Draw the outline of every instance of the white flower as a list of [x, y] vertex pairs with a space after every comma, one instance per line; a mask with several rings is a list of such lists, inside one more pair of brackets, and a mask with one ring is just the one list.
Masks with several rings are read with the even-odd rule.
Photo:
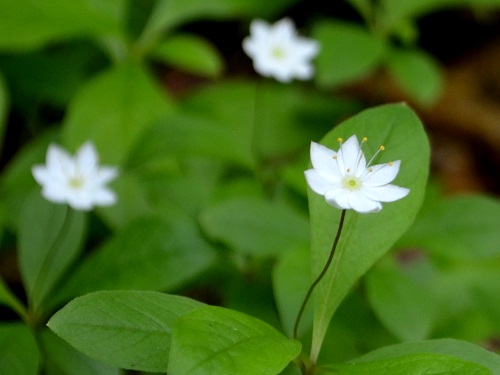
[[87, 142], [82, 145], [73, 159], [63, 148], [53, 144], [49, 146], [46, 157], [46, 165], [37, 165], [32, 168], [33, 177], [43, 187], [42, 194], [47, 200], [57, 203], [65, 203], [77, 210], [89, 210], [96, 206], [109, 206], [116, 202], [116, 195], [104, 185], [117, 177], [118, 169], [111, 167], [98, 167], [98, 155], [92, 142]]
[[409, 193], [409, 189], [390, 184], [398, 174], [401, 162], [399, 160], [392, 162], [370, 166], [371, 161], [385, 148], [381, 146], [371, 160], [367, 163], [361, 147], [368, 140], [364, 137], [360, 146], [357, 138], [354, 134], [344, 144], [339, 137], [340, 148], [338, 152], [333, 151], [322, 145], [312, 142], [310, 152], [313, 168], [304, 172], [308, 184], [313, 191], [324, 196], [327, 203], [341, 209], [352, 209], [360, 213], [370, 213], [379, 212], [382, 208], [381, 202], [392, 202], [403, 198]]
[[314, 70], [310, 60], [316, 56], [319, 50], [319, 43], [311, 39], [298, 36], [293, 22], [289, 19], [285, 18], [271, 25], [261, 20], [253, 20], [250, 27], [250, 36], [243, 40], [243, 48], [246, 54], [253, 59], [254, 69], [260, 74], [267, 77], [273, 77], [279, 81], [284, 82], [289, 82], [294, 78], [302, 80], [306, 80], [312, 78]]

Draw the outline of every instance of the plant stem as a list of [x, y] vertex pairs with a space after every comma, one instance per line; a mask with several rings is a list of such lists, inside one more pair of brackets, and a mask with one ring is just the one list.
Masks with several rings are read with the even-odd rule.
[[[62, 225], [60, 230], [46, 254], [35, 280], [30, 296], [29, 301], [32, 306], [32, 311], [36, 315], [45, 297], [43, 296], [42, 289], [51, 270], [51, 268], [57, 256], [62, 243], [65, 239], [68, 233], [68, 230], [71, 224], [72, 218], [72, 210], [70, 207], [66, 206]], [[49, 286], [49, 291], [52, 286]]]
[[333, 259], [335, 252], [341, 233], [345, 218], [346, 210], [344, 209], [341, 214], [340, 220], [336, 236], [332, 246], [329, 257], [323, 269], [319, 275], [314, 281], [311, 285], [302, 304], [295, 322], [293, 333], [293, 338], [296, 340], [299, 323], [304, 311], [308, 301], [313, 291], [325, 275]]

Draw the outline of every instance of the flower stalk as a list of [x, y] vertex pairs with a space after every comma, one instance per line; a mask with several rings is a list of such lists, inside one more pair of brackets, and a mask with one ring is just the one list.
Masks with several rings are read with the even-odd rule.
[[339, 241], [345, 219], [346, 209], [343, 209], [341, 215], [339, 224], [336, 236], [331, 249], [329, 256], [326, 263], [321, 272], [311, 285], [305, 297], [298, 314], [295, 323], [293, 333], [293, 338], [296, 339], [299, 324], [307, 303], [315, 288], [326, 274], [332, 262], [335, 252], [337, 246]]

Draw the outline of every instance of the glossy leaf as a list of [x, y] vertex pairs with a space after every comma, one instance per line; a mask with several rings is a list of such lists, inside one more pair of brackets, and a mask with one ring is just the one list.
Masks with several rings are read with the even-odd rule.
[[405, 374], [406, 375], [430, 375], [441, 374], [460, 375], [464, 374], [477, 375], [486, 375], [491, 374], [488, 369], [480, 365], [451, 356], [441, 354], [421, 353], [416, 353], [388, 359], [382, 359], [368, 362], [368, 361], [358, 363], [354, 361], [343, 365], [331, 366], [334, 371], [325, 373], [332, 375], [360, 375], [372, 373], [374, 374], [395, 375]]
[[374, 70], [381, 61], [385, 48], [385, 43], [367, 30], [359, 25], [336, 21], [324, 21], [317, 24], [313, 30], [312, 37], [320, 42], [321, 49], [316, 61], [317, 69], [316, 81], [319, 85], [327, 87], [334, 86], [362, 79]]
[[140, 65], [129, 63], [111, 69], [87, 82], [76, 95], [69, 107], [68, 113], [64, 123], [62, 138], [69, 151], [77, 148], [89, 139], [93, 141], [99, 153], [102, 164], [120, 164], [128, 153], [134, 141], [141, 133], [145, 129], [161, 116], [172, 111], [172, 106], [166, 96], [156, 85]]
[[301, 346], [299, 342], [291, 340], [284, 336], [273, 328], [259, 320], [239, 312], [212, 306], [206, 306], [195, 310], [178, 319], [175, 323], [172, 334], [172, 343], [168, 370], [168, 374], [184, 374], [197, 375], [208, 374], [271, 375], [279, 373], [292, 360], [299, 354]]
[[110, 241], [98, 249], [85, 259], [64, 284], [58, 294], [57, 300], [62, 302], [76, 296], [99, 290], [125, 289], [165, 291], [178, 287], [208, 266], [213, 260], [212, 250], [196, 231], [194, 225], [188, 222], [180, 222], [174, 225], [170, 225], [159, 219], [140, 219], [132, 222]]
[[148, 291], [101, 291], [76, 298], [53, 316], [47, 324], [51, 330], [78, 350], [93, 358], [113, 366], [141, 371], [156, 372], [166, 372], [169, 356], [172, 326], [177, 318], [202, 305], [195, 301], [184, 297], [174, 296]]
[[216, 240], [222, 241], [236, 251], [246, 254], [262, 256], [275, 256], [303, 244], [307, 245], [309, 236], [307, 220], [292, 209], [282, 204], [273, 204], [262, 199], [252, 198], [234, 198], [217, 204], [209, 208], [201, 214], [200, 219], [201, 224], [210, 237]]
[[[413, 111], [403, 104], [389, 104], [366, 110], [342, 123], [324, 137], [321, 143], [333, 149], [338, 149], [337, 137], [346, 139], [353, 134], [359, 137], [367, 136], [368, 142], [364, 148], [364, 153], [370, 157], [380, 145], [385, 145], [385, 150], [374, 163], [387, 162], [393, 160], [402, 160], [401, 169], [393, 184], [411, 189], [410, 194], [404, 199], [391, 203], [385, 203], [380, 213], [363, 215], [352, 211], [347, 212], [343, 233], [340, 239], [337, 250], [329, 271], [319, 285], [315, 293], [315, 318], [311, 358], [316, 359], [325, 333], [332, 316], [342, 300], [354, 284], [391, 246], [407, 229], [413, 221], [422, 203], [429, 167], [429, 144], [421, 123]], [[324, 265], [329, 254], [340, 218], [341, 211], [327, 204], [323, 197], [309, 190], [309, 205], [311, 220], [312, 244], [312, 263], [313, 277], [319, 274]]]
[[389, 72], [393, 75], [397, 82], [409, 96], [413, 98], [421, 104], [428, 105], [435, 103], [442, 91], [444, 81], [438, 63], [429, 55], [422, 51], [415, 50], [411, 51], [395, 50], [390, 53], [388, 61]]
[[125, 2], [121, 0], [109, 2], [100, 2], [93, 0], [52, 0], [48, 1], [26, 0], [16, 0], [14, 1], [1, 1], [0, 6], [0, 49], [15, 50], [35, 49], [54, 42], [72, 38], [109, 35], [120, 35], [120, 19], [123, 15], [124, 6]]
[[29, 328], [25, 325], [21, 323], [4, 323], [0, 325], [0, 373], [12, 375], [34, 375], [39, 374], [40, 356], [35, 338]]
[[366, 289], [368, 298], [375, 313], [387, 328], [393, 334], [402, 341], [414, 341], [428, 338], [438, 315], [437, 303], [430, 293], [411, 279], [396, 269], [392, 269], [383, 267], [379, 267], [371, 271], [366, 279]]
[[224, 62], [221, 56], [215, 47], [206, 40], [193, 34], [177, 34], [163, 41], [156, 46], [152, 53], [153, 58], [154, 58], [185, 71], [208, 77], [219, 77], [222, 72]]
[[416, 342], [410, 342], [387, 346], [369, 353], [361, 357], [355, 359], [356, 363], [395, 358], [406, 355], [413, 354], [430, 353], [441, 354], [462, 359], [471, 363], [478, 364], [490, 370], [491, 374], [496, 375], [500, 374], [500, 356], [492, 352], [467, 342], [450, 339], [441, 339], [437, 340], [431, 340]]
[[35, 308], [40, 307], [61, 277], [76, 258], [80, 252], [86, 227], [85, 216], [83, 212], [75, 211], [64, 205], [58, 205], [49, 202], [42, 198], [38, 190], [29, 196], [22, 209], [20, 226], [18, 236], [20, 266], [24, 284], [28, 294], [28, 298]]

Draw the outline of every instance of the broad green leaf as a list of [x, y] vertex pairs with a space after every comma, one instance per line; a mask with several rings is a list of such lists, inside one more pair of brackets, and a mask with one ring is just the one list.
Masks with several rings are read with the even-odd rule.
[[38, 191], [34, 191], [27, 199], [22, 208], [20, 226], [18, 235], [19, 257], [20, 267], [23, 280], [28, 295], [28, 299], [33, 305], [35, 310], [40, 307], [51, 292], [58, 281], [79, 254], [85, 233], [86, 225], [85, 215], [83, 212], [75, 211], [65, 205], [56, 205], [45, 200]]
[[121, 371], [117, 368], [114, 368], [97, 361], [76, 350], [48, 329], [44, 329], [40, 334], [40, 344], [43, 348], [44, 358], [44, 373], [48, 375], [54, 374], [77, 375], [85, 374], [88, 375], [120, 375]]
[[196, 301], [183, 297], [169, 295], [148, 291], [101, 291], [76, 298], [53, 316], [47, 324], [51, 330], [78, 350], [93, 358], [112, 366], [140, 371], [157, 372], [166, 372], [169, 358], [172, 327], [177, 318], [202, 305]]
[[103, 163], [119, 164], [123, 162], [133, 143], [141, 133], [145, 129], [161, 116], [172, 111], [172, 105], [165, 94], [161, 92], [152, 79], [140, 65], [132, 63], [127, 63], [113, 68], [87, 82], [76, 95], [70, 105], [63, 127], [62, 137], [65, 144], [70, 150], [75, 149], [88, 140], [92, 140], [99, 152]]
[[409, 95], [420, 103], [426, 105], [431, 105], [438, 99], [443, 87], [443, 78], [439, 67], [436, 61], [429, 55], [422, 51], [414, 50], [393, 50], [389, 55], [387, 62], [390, 72], [395, 78], [397, 82]]
[[21, 323], [4, 323], [0, 325], [0, 373], [12, 375], [34, 375], [39, 374], [40, 356], [35, 338], [29, 328], [25, 325]]
[[221, 75], [224, 63], [222, 57], [215, 47], [205, 39], [193, 34], [176, 34], [161, 42], [156, 46], [152, 52], [152, 57], [173, 66], [192, 73], [208, 77], [216, 77]]
[[[389, 104], [366, 110], [342, 123], [324, 137], [321, 143], [333, 149], [338, 150], [338, 137], [346, 139], [355, 133], [359, 138], [366, 136], [368, 140], [363, 149], [369, 159], [382, 144], [386, 150], [378, 156], [374, 163], [387, 162], [393, 160], [402, 160], [401, 169], [393, 184], [411, 189], [410, 194], [403, 199], [392, 203], [385, 203], [382, 212], [364, 215], [351, 211], [347, 212], [343, 232], [338, 244], [337, 250], [329, 271], [319, 284], [315, 292], [315, 317], [311, 358], [316, 359], [325, 333], [331, 318], [340, 303], [354, 284], [393, 244], [407, 229], [413, 221], [422, 203], [429, 167], [429, 144], [421, 123], [413, 111], [403, 104]], [[330, 252], [340, 218], [341, 211], [327, 204], [324, 198], [309, 190], [309, 206], [311, 221], [312, 245], [312, 276], [316, 277], [322, 269]]]
[[224, 242], [237, 252], [259, 256], [274, 256], [293, 249], [298, 246], [308, 244], [309, 238], [309, 233], [306, 219], [289, 207], [283, 204], [272, 203], [263, 199], [251, 198], [234, 198], [217, 204], [206, 209], [200, 216], [200, 222], [203, 228], [212, 239]]
[[440, 354], [451, 356], [465, 360], [469, 362], [478, 364], [490, 370], [493, 375], [500, 375], [500, 356], [492, 352], [467, 342], [450, 339], [439, 339], [437, 340], [431, 340], [416, 342], [410, 342], [387, 346], [369, 353], [361, 357], [355, 359], [355, 363], [375, 361], [378, 360], [395, 358], [406, 355], [411, 354], [431, 353]]
[[169, 374], [182, 374], [199, 375], [206, 374], [273, 375], [284, 369], [288, 363], [300, 353], [300, 342], [289, 339], [264, 322], [239, 312], [212, 306], [204, 306], [183, 316], [176, 321], [172, 333], [172, 343], [168, 370]]
[[432, 375], [439, 374], [462, 375], [466, 374], [475, 375], [487, 375], [492, 373], [488, 369], [480, 365], [461, 359], [447, 355], [431, 353], [415, 353], [387, 359], [381, 359], [373, 361], [357, 362], [353, 361], [345, 364], [330, 366], [327, 367], [333, 372], [326, 372], [326, 374], [335, 375], [358, 375], [371, 374], [398, 375], [402, 374], [409, 375]]
[[132, 222], [115, 237], [87, 257], [71, 275], [58, 294], [58, 301], [62, 302], [78, 295], [99, 290], [120, 289], [149, 290], [169, 290], [178, 287], [208, 266], [213, 260], [213, 253], [208, 244], [201, 238], [193, 224], [185, 221], [170, 225], [159, 219], [143, 218]]
[[6, 84], [2, 75], [0, 75], [0, 151], [2, 150], [2, 146], [5, 135], [6, 122], [9, 109], [9, 97], [7, 88]]
[[5, 283], [0, 276], [0, 305], [4, 305], [10, 308], [22, 317], [24, 321], [27, 317], [26, 309], [24, 306], [12, 292]]
[[198, 115], [194, 116], [187, 114], [175, 114], [163, 118], [144, 132], [138, 140], [129, 155], [128, 163], [131, 167], [170, 157], [208, 156], [218, 158], [250, 168], [253, 162], [243, 154], [239, 145], [235, 140], [235, 136], [228, 132], [225, 126], [216, 121]]
[[398, 248], [417, 247], [424, 249], [434, 256], [441, 258], [469, 261], [495, 259], [500, 256], [500, 249], [498, 245], [500, 241], [500, 204], [499, 200], [483, 196], [459, 196], [461, 197], [445, 198], [424, 206], [425, 210], [420, 212], [415, 222], [408, 231], [398, 242]]
[[[280, 316], [284, 331], [291, 336], [293, 332], [293, 328], [301, 305], [307, 292], [311, 278], [309, 261], [310, 257], [309, 249], [305, 247], [298, 247], [292, 251], [287, 252], [281, 255], [273, 270], [273, 287], [277, 306]], [[309, 303], [299, 326], [298, 337], [300, 338], [302, 333], [309, 332], [312, 326], [312, 304]]]
[[108, 35], [120, 35], [120, 24], [125, 2], [121, 0], [103, 2], [96, 0], [49, 0], [45, 1], [29, 0], [5, 0], [0, 3], [0, 49], [7, 50], [22, 50], [40, 48], [46, 44], [60, 41], [70, 38], [93, 37]]
[[359, 25], [344, 22], [334, 21], [324, 21], [317, 24], [313, 30], [312, 37], [320, 42], [321, 49], [316, 61], [317, 69], [316, 82], [323, 87], [337, 86], [346, 83], [362, 79], [373, 71], [380, 62], [383, 56], [385, 48], [385, 44], [383, 40], [378, 38], [367, 30]]
[[398, 270], [387, 267], [378, 267], [371, 271], [367, 276], [365, 285], [368, 298], [375, 313], [387, 328], [393, 334], [402, 341], [414, 341], [428, 338], [432, 328], [437, 318], [437, 303], [430, 293], [421, 286]]

